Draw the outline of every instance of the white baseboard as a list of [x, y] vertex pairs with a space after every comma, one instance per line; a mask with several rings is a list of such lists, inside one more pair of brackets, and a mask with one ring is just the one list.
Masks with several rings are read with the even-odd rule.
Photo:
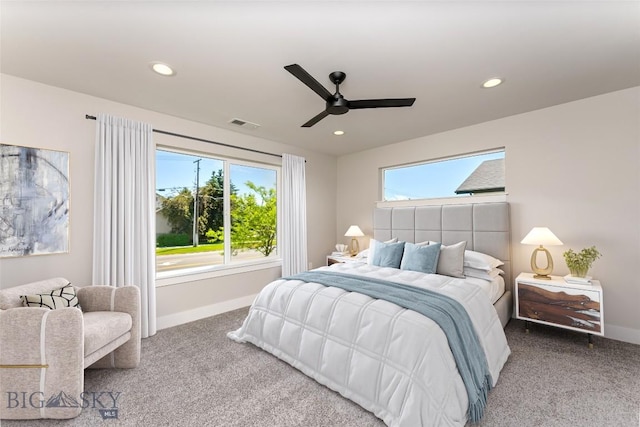
[[257, 294], [254, 294], [238, 298], [185, 311], [163, 316], [157, 318], [156, 326], [158, 331], [164, 329], [197, 320], [230, 311], [244, 307], [250, 306], [253, 302]]
[[605, 337], [612, 339], [626, 342], [634, 344], [640, 344], [640, 330], [607, 324], [605, 326]]

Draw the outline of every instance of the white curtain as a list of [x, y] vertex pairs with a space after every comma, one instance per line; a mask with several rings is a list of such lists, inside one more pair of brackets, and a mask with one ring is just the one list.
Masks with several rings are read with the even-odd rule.
[[307, 270], [307, 240], [306, 205], [305, 158], [283, 153], [282, 170], [282, 231], [280, 235], [281, 240], [280, 244], [283, 259], [282, 276], [290, 276]]
[[155, 265], [155, 147], [151, 125], [102, 114], [97, 117], [96, 138], [94, 210], [93, 285], [117, 286], [134, 285], [140, 287], [141, 301], [141, 328], [142, 338], [156, 334]]

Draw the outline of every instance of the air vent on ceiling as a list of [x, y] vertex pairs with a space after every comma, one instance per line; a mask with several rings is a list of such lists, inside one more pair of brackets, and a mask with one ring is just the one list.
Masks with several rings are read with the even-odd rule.
[[233, 119], [228, 122], [230, 123], [250, 130], [254, 130], [260, 127], [260, 125], [255, 123], [250, 122], [236, 118]]

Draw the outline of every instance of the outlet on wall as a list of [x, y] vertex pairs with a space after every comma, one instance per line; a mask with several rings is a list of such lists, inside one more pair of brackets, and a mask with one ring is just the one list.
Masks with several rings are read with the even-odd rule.
[[313, 269], [313, 263], [311, 262], [308, 263], [308, 268], [309, 270]]

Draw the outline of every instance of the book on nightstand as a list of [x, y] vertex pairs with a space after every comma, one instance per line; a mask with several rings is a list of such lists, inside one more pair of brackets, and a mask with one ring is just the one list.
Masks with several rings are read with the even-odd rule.
[[572, 276], [571, 274], [564, 276], [564, 280], [568, 283], [579, 284], [586, 284], [590, 285], [592, 277], [591, 276], [581, 277]]

